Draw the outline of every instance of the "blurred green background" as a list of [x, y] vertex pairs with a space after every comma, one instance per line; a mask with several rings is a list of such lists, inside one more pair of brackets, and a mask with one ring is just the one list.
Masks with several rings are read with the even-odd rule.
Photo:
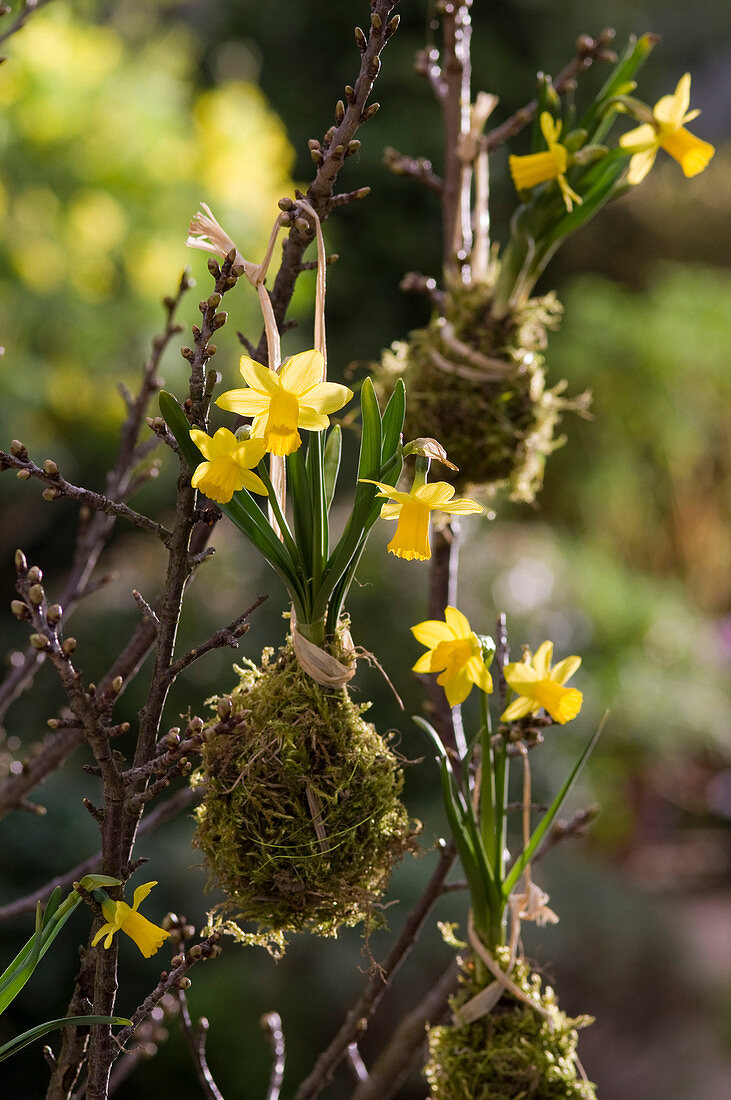
[[[698, 13], [682, 0], [476, 3], [473, 42], [474, 88], [499, 92], [498, 122], [531, 97], [537, 69], [556, 73], [570, 57], [576, 35], [613, 25], [621, 44], [629, 32], [657, 31], [663, 37], [641, 76], [640, 95], [651, 104], [692, 71], [692, 104], [705, 112], [692, 129], [720, 147], [706, 174], [690, 181], [664, 156], [646, 181], [561, 250], [538, 289], [557, 288], [567, 314], [547, 353], [549, 382], [567, 379], [569, 393], [593, 390], [593, 419], [565, 418], [566, 445], [548, 460], [545, 487], [534, 508], [495, 501], [496, 518], [465, 523], [459, 602], [475, 629], [490, 632], [497, 610], [508, 611], [513, 648], [552, 637], [558, 654], [581, 652], [585, 708], [576, 724], [552, 733], [536, 764], [543, 791], [555, 790], [569, 761], [606, 708], [610, 723], [571, 805], [602, 804], [590, 839], [555, 850], [536, 874], [562, 918], [557, 928], [526, 934], [526, 950], [557, 984], [567, 1011], [598, 1016], [581, 1041], [582, 1058], [603, 1100], [721, 1100], [731, 1091], [731, 951], [728, 938], [731, 789], [727, 687], [731, 650], [729, 395], [731, 147], [723, 145], [729, 108], [727, 3], [717, 0]], [[306, 139], [321, 136], [359, 63], [351, 28], [368, 20], [366, 0], [242, 0], [53, 2], [6, 45], [8, 60], [0, 69], [0, 319], [1, 447], [20, 437], [38, 462], [53, 456], [69, 480], [100, 489], [124, 413], [116, 382], [132, 386], [185, 264], [199, 281], [181, 310], [188, 327], [210, 282], [204, 257], [183, 247], [188, 222], [200, 200], [208, 202], [248, 258], [261, 256], [278, 199], [312, 177]], [[371, 198], [338, 212], [325, 228], [328, 249], [341, 255], [328, 280], [328, 343], [336, 378], [427, 320], [427, 304], [397, 289], [405, 270], [440, 274], [438, 201], [380, 164], [385, 145], [440, 161], [439, 114], [426, 84], [413, 73], [413, 57], [428, 33], [427, 3], [401, 0], [402, 27], [386, 49], [376, 95], [383, 109], [362, 131], [362, 151], [346, 163], [339, 190], [371, 185]], [[285, 1096], [309, 1068], [362, 986], [367, 959], [357, 930], [329, 943], [298, 937], [278, 965], [257, 950], [228, 947], [223, 959], [194, 970], [190, 1010], [210, 1017], [209, 1062], [227, 1100], [265, 1096], [269, 1056], [257, 1022], [264, 1011], [281, 1012], [289, 1049]], [[376, 529], [349, 604], [357, 642], [377, 655], [405, 700], [403, 715], [376, 671], [359, 670], [355, 691], [370, 700], [380, 730], [396, 729], [404, 757], [425, 763], [407, 769], [406, 802], [423, 823], [426, 851], [444, 829], [435, 767], [408, 716], [424, 704], [409, 667], [419, 653], [407, 628], [424, 617], [428, 567], [385, 557], [386, 527]], [[37, 793], [47, 816], [18, 813], [0, 822], [0, 905], [32, 890], [96, 850], [96, 828], [79, 801], [96, 793], [79, 753]], [[180, 649], [204, 639], [262, 591], [271, 595], [240, 647], [251, 658], [283, 637], [285, 604], [277, 583], [235, 532], [218, 528], [217, 553], [191, 587], [181, 628]], [[120, 575], [74, 613], [80, 667], [91, 681], [100, 675], [139, 619], [131, 588], [153, 599], [165, 565], [162, 551], [121, 524], [100, 566]], [[74, 538], [76, 506], [42, 501], [38, 483], [20, 483], [8, 472], [1, 483], [0, 588], [7, 605], [13, 593], [12, 556], [18, 544], [45, 572], [49, 593], [61, 586]], [[159, 884], [144, 910], [154, 920], [170, 908], [201, 924], [208, 903], [183, 818], [139, 846]], [[449, 961], [435, 919], [466, 921], [463, 898], [444, 898], [361, 1046], [367, 1062]], [[81, 911], [0, 1026], [2, 1037], [64, 1011], [88, 916]], [[51, 670], [42, 669], [33, 690], [7, 711], [0, 764], [5, 773], [58, 711], [62, 697]], [[200, 1094], [173, 1018], [168, 1042], [117, 1091], [120, 1098]], [[166, 724], [234, 683], [229, 652], [212, 654], [189, 670], [170, 700]], [[387, 913], [392, 932], [375, 934], [370, 949], [381, 958], [431, 871], [433, 852], [397, 871]], [[258, 340], [256, 296], [239, 287], [215, 362], [227, 386], [236, 385], [237, 329]], [[160, 967], [122, 943], [120, 1012], [131, 1011], [156, 981]], [[7, 1096], [43, 1096], [46, 1073], [38, 1045], [3, 1066]], [[168, 454], [135, 503], [159, 518], [169, 512], [176, 472]], [[514, 201], [503, 150], [494, 157], [492, 214], [496, 239], [503, 240]], [[292, 313], [301, 325], [284, 338], [287, 354], [311, 345], [313, 277], [301, 276]], [[0, 649], [9, 668], [27, 632], [8, 614], [2, 618]], [[29, 918], [2, 925], [1, 958], [9, 957], [30, 932]], [[168, 389], [182, 390], [185, 365], [173, 344], [162, 368]], [[131, 722], [144, 699], [145, 668], [119, 710]], [[399, 1094], [406, 1100], [425, 1096], [416, 1074]], [[343, 1072], [328, 1095], [347, 1096], [351, 1081]], [[590, 72], [576, 95], [587, 95], [603, 76]]]

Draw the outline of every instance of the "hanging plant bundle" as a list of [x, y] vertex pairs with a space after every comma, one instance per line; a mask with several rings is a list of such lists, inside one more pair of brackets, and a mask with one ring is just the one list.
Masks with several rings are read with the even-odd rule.
[[236, 935], [232, 920], [255, 921], [261, 931], [279, 933], [306, 930], [325, 936], [334, 936], [339, 928], [365, 922], [368, 928], [380, 923], [376, 905], [388, 883], [394, 863], [413, 845], [414, 830], [399, 797], [404, 779], [396, 755], [362, 714], [367, 707], [354, 704], [346, 689], [323, 688], [302, 670], [290, 640], [274, 659], [271, 649], [264, 652], [261, 665], [238, 669], [241, 681], [231, 696], [234, 713], [242, 715], [235, 733], [212, 737], [204, 746], [203, 763], [193, 782], [205, 784], [205, 793], [198, 810], [194, 843], [204, 854], [210, 885], [222, 888], [227, 900], [216, 907], [217, 920]]
[[[510, 974], [511, 979], [544, 1013], [535, 1010], [505, 993], [489, 1014], [464, 1025], [450, 1024], [430, 1028], [428, 1036], [429, 1060], [424, 1072], [431, 1089], [431, 1100], [596, 1100], [595, 1086], [581, 1076], [576, 1054], [579, 1029], [593, 1023], [592, 1017], [569, 1018], [559, 1007], [554, 991], [548, 986], [543, 987], [539, 976], [532, 972], [524, 960], [517, 959]], [[457, 1019], [460, 1006], [466, 1004], [481, 988], [474, 978], [474, 962], [470, 960], [463, 964], [463, 988], [451, 1004]], [[510, 953], [506, 948], [498, 948], [495, 955], [505, 964]]]
[[374, 378], [377, 390], [386, 395], [392, 391], [397, 378], [403, 377], [409, 396], [405, 428], [407, 438], [430, 435], [440, 440], [460, 471], [450, 478], [460, 492], [473, 485], [484, 487], [492, 496], [501, 487], [507, 487], [512, 499], [532, 502], [542, 483], [546, 456], [564, 441], [555, 434], [563, 410], [585, 407], [586, 399], [568, 400], [561, 395], [566, 383], [547, 389], [545, 381], [544, 354], [549, 330], [559, 327], [562, 307], [554, 294], [529, 299], [499, 321], [490, 312], [493, 288], [489, 280], [466, 285], [454, 281], [446, 292], [442, 314], [435, 316], [426, 328], [411, 332], [408, 342], [395, 342], [383, 355]]

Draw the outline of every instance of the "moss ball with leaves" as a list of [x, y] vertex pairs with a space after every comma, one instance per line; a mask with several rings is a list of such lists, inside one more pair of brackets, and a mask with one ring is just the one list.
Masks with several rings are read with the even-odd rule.
[[469, 285], [453, 282], [444, 295], [442, 313], [434, 317], [427, 327], [411, 333], [408, 342], [397, 342], [384, 352], [373, 377], [377, 390], [386, 397], [400, 376], [405, 381], [408, 395], [405, 438], [428, 436], [438, 439], [460, 471], [449, 478], [460, 492], [471, 486], [481, 486], [491, 494], [506, 486], [512, 499], [531, 502], [542, 483], [546, 456], [564, 440], [554, 438], [562, 410], [585, 407], [587, 398], [570, 401], [561, 396], [565, 382], [546, 389], [543, 351], [546, 347], [548, 330], [558, 328], [562, 308], [554, 294], [530, 299], [502, 320], [493, 319], [490, 310], [493, 288], [489, 281]]
[[220, 733], [205, 741], [202, 766], [193, 782], [205, 784], [205, 794], [196, 812], [197, 826], [194, 843], [204, 854], [210, 885], [222, 888], [228, 899], [214, 909], [213, 924], [244, 940], [252, 939], [235, 922], [256, 921], [260, 933], [282, 944], [282, 933], [305, 930], [326, 936], [335, 935], [339, 927], [365, 922], [368, 928], [379, 924], [376, 904], [386, 888], [394, 864], [414, 843], [414, 830], [399, 797], [404, 779], [396, 756], [372, 724], [361, 717], [368, 705], [355, 705], [346, 689], [322, 688], [298, 664], [290, 641], [275, 658], [272, 650], [264, 651], [261, 668], [251, 664], [238, 670], [241, 681], [231, 696], [234, 713], [242, 716], [233, 733]]
[[[518, 959], [510, 975], [511, 980], [549, 1015], [544, 1016], [505, 994], [489, 1014], [464, 1026], [446, 1025], [429, 1028], [429, 1060], [424, 1072], [431, 1089], [431, 1100], [596, 1100], [595, 1086], [582, 1077], [576, 1057], [577, 1029], [593, 1023], [592, 1017], [570, 1018], [559, 1008], [554, 991], [548, 986], [542, 988], [540, 977], [531, 971], [525, 961]], [[463, 974], [464, 988], [453, 1000], [452, 1008], [456, 1011], [479, 991], [469, 961]], [[509, 953], [505, 948], [495, 952], [504, 965]]]

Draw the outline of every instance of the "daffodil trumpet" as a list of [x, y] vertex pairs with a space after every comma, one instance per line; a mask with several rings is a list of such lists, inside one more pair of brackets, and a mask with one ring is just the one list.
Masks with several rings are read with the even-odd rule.
[[[405, 410], [404, 383], [399, 383], [382, 414], [370, 379], [366, 379], [360, 390], [362, 429], [357, 479], [351, 513], [338, 540], [331, 548], [330, 511], [340, 472], [342, 433], [338, 424], [330, 424], [329, 418], [351, 395], [346, 387], [320, 381], [323, 359], [316, 351], [295, 356], [282, 368], [281, 377], [248, 359], [242, 370], [248, 386], [222, 395], [218, 402], [227, 409], [254, 417], [249, 438], [238, 438], [225, 428], [211, 435], [191, 423], [175, 398], [164, 390], [160, 396], [160, 409], [191, 472], [193, 485], [212, 499], [276, 571], [290, 595], [299, 633], [319, 647], [336, 634], [346, 597], [369, 532], [380, 512], [376, 484], [394, 487], [401, 470], [401, 435]], [[289, 488], [287, 509], [283, 508], [273, 485], [267, 461], [267, 448], [284, 460]], [[265, 502], [271, 509], [271, 520], [261, 506]]]

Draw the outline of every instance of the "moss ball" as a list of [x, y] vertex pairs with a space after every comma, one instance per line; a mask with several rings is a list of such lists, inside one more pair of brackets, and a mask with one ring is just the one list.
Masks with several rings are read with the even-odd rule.
[[486, 282], [467, 286], [456, 283], [446, 289], [442, 314], [434, 317], [427, 327], [411, 333], [408, 341], [394, 343], [375, 368], [374, 383], [384, 399], [392, 392], [397, 377], [402, 377], [407, 389], [406, 439], [431, 436], [440, 441], [460, 472], [448, 476], [460, 492], [477, 485], [492, 495], [505, 486], [513, 499], [531, 502], [542, 483], [546, 457], [561, 441], [554, 438], [562, 410], [577, 406], [561, 396], [565, 383], [546, 388], [543, 356], [549, 331], [558, 327], [563, 309], [554, 294], [528, 300], [504, 320], [496, 321], [491, 315], [492, 284]]
[[194, 845], [203, 851], [210, 885], [223, 889], [227, 900], [216, 907], [213, 924], [237, 935], [237, 920], [257, 922], [260, 934], [307, 930], [325, 936], [335, 935], [339, 927], [365, 922], [368, 929], [380, 923], [376, 904], [388, 884], [393, 865], [414, 842], [413, 826], [399, 798], [404, 778], [395, 753], [362, 714], [368, 707], [355, 704], [346, 690], [322, 688], [299, 667], [290, 643], [275, 658], [266, 650], [261, 665], [237, 669], [241, 680], [232, 695], [233, 712], [242, 718], [233, 733], [215, 735], [204, 743], [202, 765], [193, 782], [205, 784], [205, 794], [198, 808]]
[[[430, 1028], [428, 1036], [429, 1060], [424, 1072], [431, 1089], [431, 1100], [596, 1100], [595, 1086], [582, 1078], [576, 1061], [577, 1029], [594, 1022], [591, 1017], [570, 1018], [560, 1010], [553, 990], [547, 986], [543, 988], [540, 979], [524, 961], [518, 960], [509, 976], [518, 986], [548, 1013], [548, 1019], [505, 993], [490, 1014], [465, 1026], [445, 1025]], [[467, 963], [464, 987], [451, 1006], [456, 1010], [480, 990], [473, 982]]]

